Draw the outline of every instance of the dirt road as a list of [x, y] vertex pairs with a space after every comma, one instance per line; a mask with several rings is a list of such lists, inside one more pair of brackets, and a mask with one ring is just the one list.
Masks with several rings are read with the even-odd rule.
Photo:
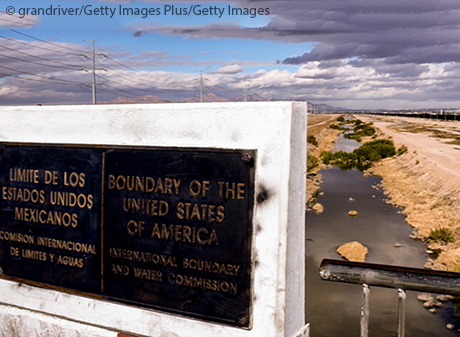
[[[377, 127], [385, 134], [392, 137], [396, 145], [404, 144], [408, 147], [409, 151], [415, 151], [432, 166], [430, 170], [435, 178], [440, 178], [443, 184], [447, 184], [450, 190], [460, 190], [460, 150], [459, 139], [455, 138], [460, 136], [460, 121], [455, 121], [446, 122], [442, 121], [436, 122], [428, 120], [411, 118], [392, 118], [388, 119], [380, 118], [366, 118], [366, 120], [372, 120]], [[439, 138], [439, 134], [445, 137], [451, 136], [453, 138]]]

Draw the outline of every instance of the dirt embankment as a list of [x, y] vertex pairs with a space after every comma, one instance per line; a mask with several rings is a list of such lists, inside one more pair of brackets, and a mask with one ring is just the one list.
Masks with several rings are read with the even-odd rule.
[[446, 122], [423, 120], [411, 118], [391, 117], [359, 116], [361, 120], [368, 122], [372, 121], [381, 133], [380, 137], [387, 137], [393, 140], [397, 148], [404, 146], [408, 149], [404, 154], [387, 159], [375, 164], [370, 172], [383, 178], [382, 185], [388, 197], [388, 203], [402, 207], [406, 216], [406, 220], [414, 229], [413, 237], [428, 242], [428, 249], [433, 252], [433, 258], [427, 262], [426, 267], [441, 270], [460, 271], [460, 129], [460, 122]]
[[307, 196], [306, 200], [308, 206], [315, 200], [320, 188], [321, 180], [321, 176], [318, 172], [323, 166], [319, 158], [322, 151], [329, 150], [333, 147], [333, 143], [337, 138], [340, 131], [328, 127], [341, 115], [308, 115], [308, 125], [307, 134], [310, 140], [307, 145], [309, 156], [314, 156], [313, 160], [318, 160], [318, 165], [312, 169], [308, 169], [307, 176]]

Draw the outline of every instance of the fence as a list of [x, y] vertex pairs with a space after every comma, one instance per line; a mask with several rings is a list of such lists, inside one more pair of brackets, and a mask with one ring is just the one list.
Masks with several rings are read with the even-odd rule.
[[320, 276], [322, 280], [358, 284], [363, 285], [363, 291], [361, 311], [361, 337], [368, 337], [369, 308], [370, 286], [375, 286], [398, 289], [398, 337], [404, 337], [405, 333], [405, 309], [406, 291], [408, 290], [459, 296], [460, 294], [460, 273], [410, 268], [395, 266], [326, 259], [322, 261], [320, 268]]

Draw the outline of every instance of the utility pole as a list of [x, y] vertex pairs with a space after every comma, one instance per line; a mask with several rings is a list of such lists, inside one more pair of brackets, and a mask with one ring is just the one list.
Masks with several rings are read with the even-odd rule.
[[[91, 55], [92, 65], [91, 70], [89, 69], [80, 69], [81, 71], [90, 72], [92, 73], [92, 83], [83, 83], [80, 85], [87, 87], [92, 87], [92, 103], [93, 105], [97, 104], [96, 95], [96, 89], [97, 85], [103, 85], [103, 83], [97, 83], [96, 80], [96, 71], [102, 70], [106, 71], [106, 69], [102, 68], [96, 68], [96, 62], [95, 60], [96, 56], [106, 56], [102, 54], [97, 54], [95, 51], [95, 44], [96, 40], [91, 40], [92, 44], [92, 50]], [[79, 55], [89, 60], [91, 58], [84, 54]], [[88, 42], [88, 39], [83, 41]]]
[[92, 40], [92, 101], [94, 106], [96, 103], [96, 78], [95, 59], [95, 40]]
[[244, 91], [244, 101], [247, 102], [247, 84], [245, 84]]
[[204, 71], [200, 70], [200, 77], [199, 79], [195, 79], [195, 81], [199, 82], [199, 88], [194, 87], [196, 88], [194, 89], [199, 89], [200, 91], [200, 102], [203, 102], [203, 92], [205, 87], [204, 85], [204, 81], [209, 79], [205, 78], [203, 78], [203, 72]]
[[200, 70], [200, 102], [203, 102], [203, 79], [202, 72], [204, 71]]

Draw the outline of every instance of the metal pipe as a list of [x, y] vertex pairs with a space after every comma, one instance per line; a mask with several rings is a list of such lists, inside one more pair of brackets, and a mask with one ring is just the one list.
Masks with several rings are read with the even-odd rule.
[[320, 268], [320, 276], [322, 280], [360, 284], [366, 284], [370, 286], [376, 286], [407, 290], [445, 294], [460, 296], [460, 273], [411, 268], [348, 261], [327, 259], [322, 261]]
[[405, 309], [406, 295], [406, 291], [402, 289], [398, 289], [398, 337], [404, 337], [405, 335]]
[[361, 312], [360, 333], [360, 337], [368, 337], [369, 314], [370, 310], [369, 305], [370, 289], [369, 285], [365, 284], [363, 284], [363, 290], [362, 301]]

